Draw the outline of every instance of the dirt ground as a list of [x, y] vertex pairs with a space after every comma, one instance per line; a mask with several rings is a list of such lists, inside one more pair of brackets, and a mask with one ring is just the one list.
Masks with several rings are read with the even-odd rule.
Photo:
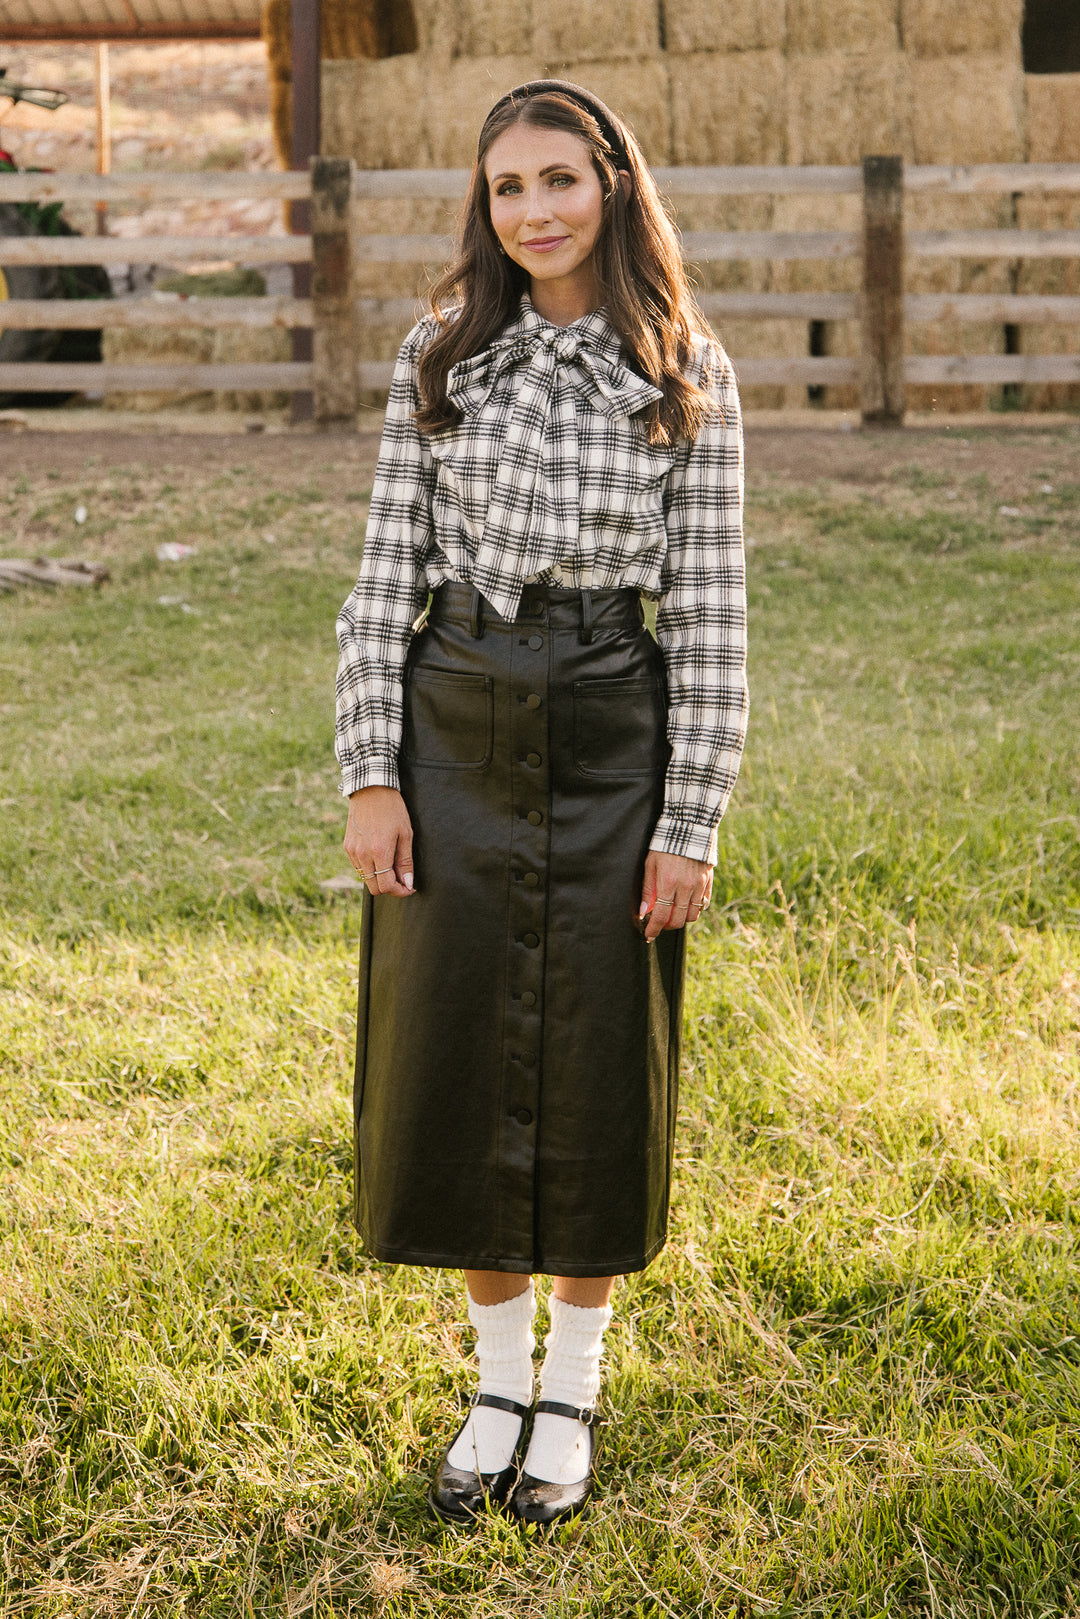
[[[1080, 419], [1075, 425], [954, 428], [878, 431], [746, 426], [746, 484], [751, 495], [756, 482], [778, 480], [801, 484], [828, 483], [869, 484], [894, 481], [906, 467], [942, 482], [981, 477], [1004, 498], [1021, 498], [1033, 480], [1077, 483], [1080, 466]], [[254, 434], [109, 432], [83, 429], [78, 432], [28, 431], [0, 439], [0, 464], [7, 476], [58, 474], [69, 482], [101, 470], [144, 467], [205, 475], [219, 468], [246, 467], [277, 489], [317, 476], [332, 492], [369, 487], [379, 444], [379, 431], [362, 432], [353, 437], [295, 432]]]

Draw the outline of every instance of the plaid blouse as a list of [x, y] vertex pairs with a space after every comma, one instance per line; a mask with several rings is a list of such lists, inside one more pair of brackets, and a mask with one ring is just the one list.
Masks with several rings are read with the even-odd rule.
[[418, 356], [436, 327], [430, 315], [414, 328], [400, 350], [392, 382], [358, 581], [338, 616], [337, 751], [345, 796], [371, 784], [398, 787], [397, 755], [401, 740], [403, 661], [430, 591], [449, 579], [472, 584], [503, 618], [514, 619], [523, 587], [531, 581], [582, 589], [633, 588], [658, 601], [656, 633], [667, 670], [670, 754], [663, 812], [651, 840], [652, 849], [716, 861], [716, 829], [734, 787], [745, 738], [748, 704], [745, 670], [745, 591], [742, 535], [743, 461], [741, 418], [733, 368], [719, 345], [697, 338], [689, 372], [718, 407], [695, 440], [670, 447], [649, 444], [633, 416], [661, 394], [626, 365], [618, 336], [599, 310], [563, 328], [541, 318], [525, 295], [518, 316], [485, 351], [451, 368], [447, 391], [464, 416], [459, 426], [429, 435], [416, 428]]

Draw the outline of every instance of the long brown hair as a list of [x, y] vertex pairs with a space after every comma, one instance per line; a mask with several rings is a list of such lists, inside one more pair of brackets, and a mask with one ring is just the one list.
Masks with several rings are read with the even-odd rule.
[[433, 286], [429, 301], [439, 327], [420, 357], [418, 380], [421, 407], [416, 414], [417, 425], [428, 433], [459, 424], [461, 416], [446, 394], [450, 367], [483, 351], [516, 314], [522, 292], [529, 288], [528, 273], [502, 252], [491, 221], [485, 161], [494, 141], [516, 122], [568, 132], [587, 144], [603, 192], [602, 217], [594, 251], [594, 266], [602, 305], [635, 370], [662, 391], [663, 398], [638, 415], [650, 443], [671, 444], [696, 437], [713, 406], [709, 396], [684, 376], [693, 334], [713, 335], [697, 306], [684, 271], [677, 237], [638, 145], [621, 120], [616, 126], [625, 150], [631, 182], [628, 198], [619, 180], [616, 156], [591, 113], [567, 95], [552, 91], [497, 106], [484, 125], [459, 230], [460, 254]]

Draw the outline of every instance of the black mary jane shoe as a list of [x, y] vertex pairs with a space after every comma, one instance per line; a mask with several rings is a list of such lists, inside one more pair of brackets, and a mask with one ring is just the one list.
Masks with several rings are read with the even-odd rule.
[[487, 1406], [511, 1412], [521, 1417], [522, 1427], [510, 1462], [502, 1471], [481, 1474], [451, 1466], [447, 1458], [468, 1420], [463, 1422], [443, 1452], [427, 1496], [429, 1510], [442, 1522], [454, 1525], [471, 1525], [488, 1502], [502, 1509], [519, 1472], [525, 1419], [530, 1411], [528, 1406], [509, 1398], [487, 1393], [474, 1393], [469, 1402], [470, 1410], [476, 1406]]
[[524, 1524], [549, 1525], [582, 1513], [586, 1508], [594, 1487], [593, 1466], [596, 1446], [595, 1427], [599, 1420], [591, 1407], [577, 1407], [559, 1402], [541, 1399], [535, 1405], [534, 1414], [548, 1412], [582, 1422], [589, 1430], [589, 1457], [586, 1475], [582, 1480], [567, 1485], [541, 1480], [523, 1471], [509, 1500], [508, 1511], [513, 1518]]

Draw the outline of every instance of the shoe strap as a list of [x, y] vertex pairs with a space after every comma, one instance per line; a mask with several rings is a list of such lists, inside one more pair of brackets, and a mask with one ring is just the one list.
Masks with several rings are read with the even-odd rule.
[[534, 1409], [537, 1414], [546, 1412], [577, 1420], [587, 1426], [593, 1426], [600, 1420], [593, 1408], [586, 1406], [579, 1407], [551, 1400], [541, 1399], [536, 1404]]
[[529, 1410], [528, 1406], [509, 1398], [490, 1393], [480, 1392], [474, 1392], [469, 1401], [469, 1407], [484, 1406], [505, 1410], [514, 1414], [523, 1420], [528, 1414]]

